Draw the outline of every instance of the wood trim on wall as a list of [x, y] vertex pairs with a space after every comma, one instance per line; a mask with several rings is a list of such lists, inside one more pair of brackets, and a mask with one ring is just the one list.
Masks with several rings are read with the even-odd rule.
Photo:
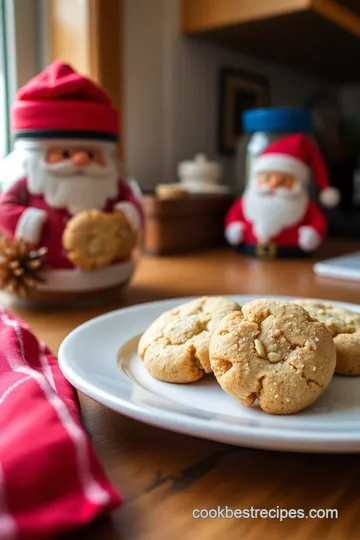
[[198, 32], [243, 23], [252, 20], [267, 18], [291, 12], [304, 10], [310, 6], [311, 0], [214, 0], [182, 0], [182, 30], [186, 33]]
[[342, 5], [339, 1], [333, 0], [312, 0], [312, 7], [317, 12], [358, 37], [360, 37], [360, 17], [357, 13]]
[[122, 157], [124, 152], [123, 137], [123, 123], [122, 119], [123, 103], [123, 0], [90, 0], [90, 15], [89, 19], [90, 35], [90, 70], [91, 76], [101, 84], [108, 92], [115, 107], [119, 110], [120, 120], [120, 128], [121, 138], [119, 144], [119, 151]]
[[112, 100], [114, 107], [119, 110], [120, 120], [120, 135], [121, 139], [118, 146], [118, 156], [124, 158], [124, 141], [122, 114], [124, 108], [123, 95], [123, 0], [49, 0], [47, 12], [48, 34], [50, 38], [50, 61], [58, 59], [68, 62], [76, 69], [82, 73], [92, 78], [105, 88]]
[[354, 11], [341, 4], [341, 0], [224, 0], [182, 0], [182, 30], [186, 33], [196, 33], [239, 24], [300, 11], [312, 10], [360, 38], [360, 16]]
[[89, 10], [88, 1], [76, 0], [49, 0], [48, 9], [48, 18], [50, 46], [49, 55], [51, 60], [60, 59], [70, 63], [78, 70], [91, 77], [90, 54]]

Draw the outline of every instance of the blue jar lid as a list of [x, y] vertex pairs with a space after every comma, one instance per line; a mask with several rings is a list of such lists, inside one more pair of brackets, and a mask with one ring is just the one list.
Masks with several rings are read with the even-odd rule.
[[250, 133], [259, 131], [276, 132], [298, 132], [309, 133], [311, 130], [312, 120], [310, 110], [299, 108], [261, 108], [257, 109], [252, 109], [244, 112], [242, 116], [243, 124], [243, 128], [245, 132]]

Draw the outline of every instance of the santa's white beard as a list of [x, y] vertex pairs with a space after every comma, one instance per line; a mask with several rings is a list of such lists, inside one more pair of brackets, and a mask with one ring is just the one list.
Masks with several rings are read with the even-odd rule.
[[91, 164], [83, 168], [82, 174], [78, 174], [79, 169], [70, 162], [62, 162], [58, 164], [49, 165], [44, 160], [44, 156], [34, 155], [29, 155], [26, 160], [25, 166], [30, 194], [43, 195], [47, 204], [54, 208], [66, 208], [70, 214], [74, 215], [84, 210], [93, 209], [102, 210], [109, 199], [115, 198], [117, 194], [117, 169], [114, 160], [108, 157], [105, 166]]
[[249, 188], [244, 195], [244, 213], [246, 218], [253, 224], [253, 228], [256, 236], [259, 241], [264, 242], [274, 238], [285, 229], [300, 222], [305, 214], [308, 205], [309, 199], [307, 192], [303, 189], [292, 192], [284, 189], [277, 189], [270, 195], [255, 188]]

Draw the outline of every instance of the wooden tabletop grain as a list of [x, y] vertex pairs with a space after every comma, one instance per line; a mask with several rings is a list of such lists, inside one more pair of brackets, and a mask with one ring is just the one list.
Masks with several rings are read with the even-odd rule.
[[[223, 540], [280, 540], [284, 539], [299, 540], [350, 540], [360, 538], [360, 460], [358, 455], [315, 455], [264, 451], [233, 447], [164, 431], [121, 416], [80, 395], [84, 421], [108, 475], [124, 496], [124, 505], [109, 517], [99, 520], [85, 529], [69, 534], [65, 538], [97, 540], [175, 540], [180, 539]], [[179, 296], [211, 294], [277, 294], [315, 297], [360, 303], [360, 284], [314, 276], [312, 269], [314, 260], [261, 262], [241, 256], [228, 249], [161, 258], [143, 257], [133, 281], [122, 299], [112, 305], [67, 311], [50, 310], [44, 312], [17, 307], [1, 297], [20, 317], [29, 322], [35, 333], [55, 351], [69, 331], [84, 321], [109, 310], [137, 303]], [[213, 509], [217, 507], [235, 509], [296, 509], [338, 509], [338, 519], [238, 519], [197, 519], [193, 517], [193, 509]], [[318, 259], [359, 249], [359, 245], [332, 240], [320, 251]]]

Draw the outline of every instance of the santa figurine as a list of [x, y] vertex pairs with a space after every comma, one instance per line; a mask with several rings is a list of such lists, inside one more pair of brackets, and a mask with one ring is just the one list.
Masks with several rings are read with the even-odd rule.
[[320, 202], [325, 206], [335, 206], [339, 200], [339, 192], [334, 188], [329, 186], [327, 171], [323, 160], [316, 146], [308, 136], [303, 134], [292, 134], [272, 143], [254, 160], [248, 184], [242, 197], [235, 201], [227, 214], [225, 224], [225, 235], [228, 242], [243, 252], [261, 258], [296, 257], [311, 254], [320, 246], [327, 232], [327, 222], [323, 212], [310, 198], [308, 192], [309, 182], [312, 174], [318, 187]]
[[143, 216], [138, 192], [132, 188], [123, 176], [114, 154], [118, 137], [118, 114], [102, 88], [64, 63], [56, 61], [19, 90], [12, 111], [12, 129], [15, 142], [14, 150], [0, 165], [0, 182], [4, 188], [0, 198], [0, 230], [4, 238], [0, 260], [0, 286], [11, 285], [15, 293], [17, 285], [28, 293], [35, 284], [37, 292], [51, 296], [55, 293], [87, 294], [92, 291], [101, 291], [127, 283], [133, 272], [132, 250], [136, 243], [136, 236], [141, 228]]

